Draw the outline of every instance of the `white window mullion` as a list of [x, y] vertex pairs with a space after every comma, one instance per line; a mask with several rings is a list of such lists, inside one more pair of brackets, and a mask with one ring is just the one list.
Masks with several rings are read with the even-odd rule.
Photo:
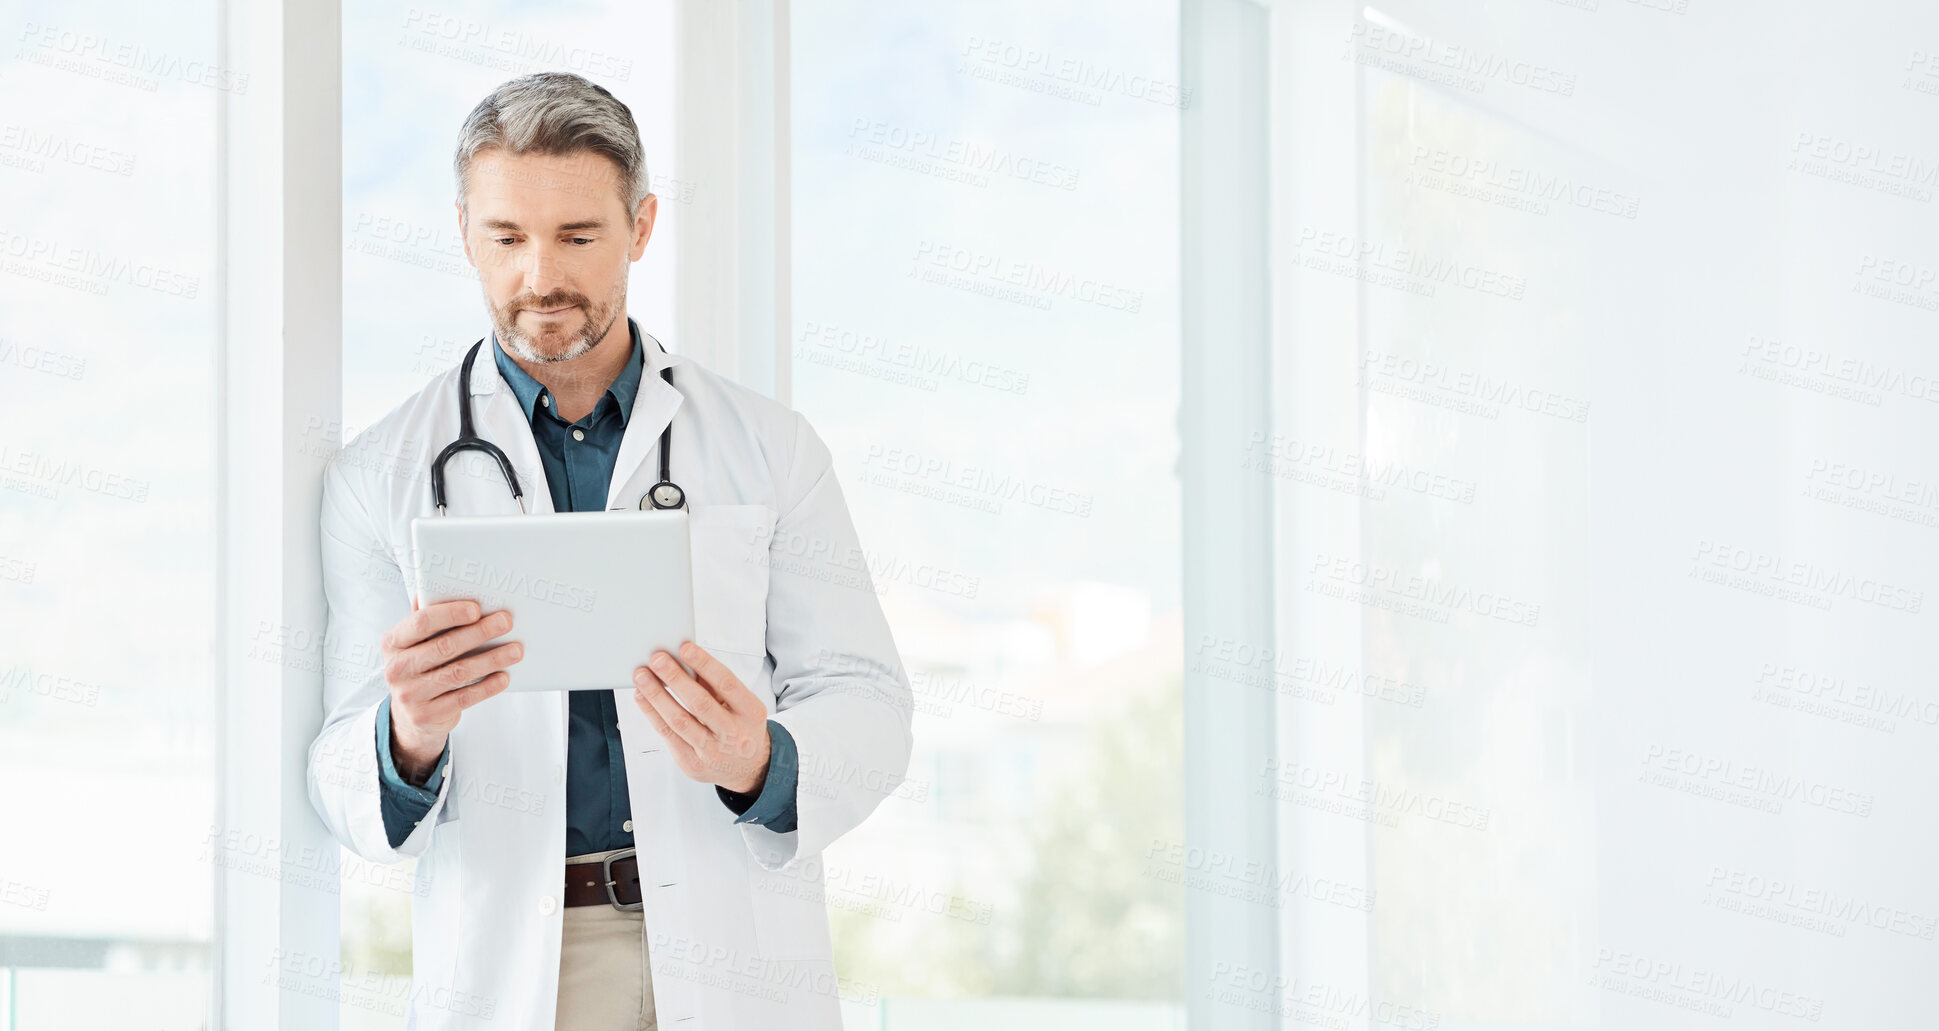
[[[308, 802], [305, 769], [308, 747], [321, 722], [323, 600], [317, 532], [323, 461], [340, 438], [341, 358], [341, 24], [338, 0], [227, 0], [218, 23], [223, 66], [248, 72], [246, 86], [219, 94], [218, 165], [220, 336], [217, 347], [218, 411], [218, 772], [216, 818], [207, 847], [216, 877], [214, 1027], [332, 1030], [338, 1022], [333, 980], [338, 950], [337, 848]], [[282, 984], [286, 970], [301, 983]]]
[[[1181, 112], [1182, 365], [1180, 410], [1184, 632], [1188, 655], [1201, 641], [1232, 641], [1253, 649], [1269, 647], [1274, 636], [1273, 479], [1244, 470], [1234, 458], [1250, 435], [1272, 425], [1271, 287], [1266, 206], [1268, 190], [1268, 11], [1252, 0], [1184, 0], [1181, 6], [1181, 81], [1192, 101]], [[1223, 856], [1276, 868], [1277, 802], [1253, 789], [1275, 753], [1275, 695], [1195, 671], [1188, 660], [1184, 678], [1185, 839], [1189, 855]], [[1249, 898], [1202, 890], [1186, 890], [1186, 1005], [1189, 1028], [1278, 1028], [1281, 1020], [1269, 1012], [1244, 1013], [1213, 998], [1217, 970], [1278, 971], [1279, 910]]]
[[696, 183], [692, 204], [682, 207], [675, 247], [676, 349], [728, 377], [785, 403], [789, 402], [790, 254], [788, 0], [675, 0], [675, 168], [680, 179]]

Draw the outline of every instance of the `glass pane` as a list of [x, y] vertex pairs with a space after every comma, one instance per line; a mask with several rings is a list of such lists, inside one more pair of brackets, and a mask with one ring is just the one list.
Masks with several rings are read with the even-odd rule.
[[207, 1020], [213, 867], [214, 426], [215, 116], [221, 89], [248, 89], [247, 70], [214, 65], [215, 5], [11, 4], [0, 70], [0, 399], [0, 772], [10, 786], [0, 849], [0, 1026], [25, 1031], [115, 1031], [136, 1026], [199, 1027]]
[[[1280, 423], [1264, 462], [1279, 477], [1285, 662], [1338, 662], [1387, 688], [1286, 706], [1281, 763], [1261, 778], [1280, 803], [1288, 853], [1365, 871], [1371, 909], [1292, 925], [1281, 985], [1325, 983], [1399, 1026], [1456, 1028], [1920, 1025], [1936, 908], [1930, 874], [1939, 843], [1924, 817], [1935, 768], [1927, 593], [1936, 573], [1926, 442], [1933, 436], [1934, 154], [1929, 60], [1915, 42], [1939, 32], [1932, 11], [1913, 4], [1871, 5], [1860, 33], [1808, 5], [1769, 5], [1719, 20], [1691, 3], [1557, 3], [1531, 9], [1404, 2], [1287, 4], [1274, 49], [1277, 212]], [[1234, 1001], [1261, 1006], [1282, 1000], [1270, 986]]]
[[1155, 843], [1181, 841], [1179, 499], [1175, 475], [1178, 386], [1177, 17], [1173, 3], [888, 5], [847, 2], [793, 8], [794, 401], [829, 445], [876, 584], [916, 690], [916, 749], [907, 781], [869, 820], [826, 852], [826, 893], [841, 970], [867, 984], [851, 1027], [1168, 1028], [1181, 1012], [1184, 903], [1175, 868], [1146, 863]]

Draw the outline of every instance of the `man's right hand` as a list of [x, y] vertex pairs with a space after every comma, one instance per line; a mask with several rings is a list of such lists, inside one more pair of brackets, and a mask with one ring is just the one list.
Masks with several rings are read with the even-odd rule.
[[476, 601], [463, 600], [437, 603], [414, 612], [397, 623], [382, 637], [381, 648], [385, 678], [390, 688], [391, 757], [400, 775], [413, 784], [422, 784], [432, 772], [464, 710], [505, 690], [511, 681], [506, 668], [522, 659], [522, 645], [514, 641], [469, 657], [459, 658], [479, 645], [511, 631], [512, 615], [504, 609], [485, 615]]

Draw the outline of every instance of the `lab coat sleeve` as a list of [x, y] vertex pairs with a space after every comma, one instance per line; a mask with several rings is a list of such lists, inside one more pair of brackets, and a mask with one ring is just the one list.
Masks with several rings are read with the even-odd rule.
[[768, 870], [791, 870], [861, 823], [905, 778], [912, 747], [912, 691], [873, 585], [828, 449], [804, 418], [796, 413], [793, 454], [779, 492], [779, 513], [771, 544], [767, 612], [767, 650], [774, 665], [776, 712], [771, 717], [791, 735], [796, 747], [796, 827], [785, 833], [749, 822], [740, 829], [755, 861]]
[[453, 779], [448, 770], [438, 786], [437, 799], [409, 836], [393, 848], [386, 831], [382, 805], [381, 768], [376, 739], [379, 708], [390, 692], [382, 671], [380, 643], [385, 632], [412, 610], [408, 590], [386, 535], [368, 507], [374, 481], [354, 442], [326, 466], [320, 521], [320, 532], [327, 618], [323, 647], [325, 721], [308, 756], [309, 792], [314, 806], [338, 843], [363, 859], [383, 864], [421, 855], [443, 814]]

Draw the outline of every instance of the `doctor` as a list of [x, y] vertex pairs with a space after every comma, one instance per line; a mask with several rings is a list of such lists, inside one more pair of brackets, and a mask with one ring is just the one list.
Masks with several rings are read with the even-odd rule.
[[[903, 779], [911, 749], [911, 694], [824, 444], [801, 415], [663, 349], [626, 316], [627, 273], [649, 242], [657, 209], [631, 111], [605, 90], [572, 74], [542, 73], [506, 82], [477, 106], [462, 127], [455, 157], [459, 227], [482, 283], [493, 332], [480, 342], [465, 395], [479, 435], [505, 452], [533, 514], [633, 507], [658, 480], [661, 431], [669, 430], [671, 477], [686, 491], [693, 549], [695, 639], [680, 649], [695, 678], [660, 654], [613, 691], [500, 693], [518, 677], [519, 643], [454, 660], [478, 644], [516, 634], [507, 614], [462, 601], [419, 607], [411, 596], [411, 519], [435, 515], [428, 459], [460, 434], [460, 369], [447, 370], [346, 446], [327, 469], [320, 524], [328, 609], [325, 725], [309, 752], [310, 796], [334, 836], [353, 853], [379, 863], [416, 858], [411, 1027], [582, 1030], [840, 1028], [838, 1001], [853, 990], [834, 971], [818, 854], [865, 818]], [[444, 480], [452, 515], [520, 513], [496, 461], [474, 449], [452, 456]]]

